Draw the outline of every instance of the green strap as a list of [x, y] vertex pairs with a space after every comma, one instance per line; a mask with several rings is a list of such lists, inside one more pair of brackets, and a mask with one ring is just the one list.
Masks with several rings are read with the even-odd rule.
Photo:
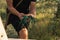
[[19, 25], [27, 26], [28, 24], [27, 19], [31, 20], [29, 21], [35, 23], [35, 19], [31, 16], [24, 16], [24, 17], [19, 23]]

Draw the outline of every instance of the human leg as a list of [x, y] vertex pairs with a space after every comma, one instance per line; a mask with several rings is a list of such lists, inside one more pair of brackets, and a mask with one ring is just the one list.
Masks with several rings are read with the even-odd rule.
[[28, 39], [28, 32], [27, 28], [22, 28], [19, 32], [19, 38], [24, 39]]

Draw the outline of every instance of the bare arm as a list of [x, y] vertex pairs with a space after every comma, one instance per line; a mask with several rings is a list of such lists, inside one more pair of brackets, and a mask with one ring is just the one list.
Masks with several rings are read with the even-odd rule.
[[31, 2], [30, 7], [30, 12], [35, 18], [36, 16], [36, 3], [35, 2]]
[[13, 0], [6, 0], [8, 8], [8, 10], [12, 12], [12, 14], [17, 15], [15, 16], [21, 17], [22, 16], [21, 13], [16, 10], [13, 6]]
[[29, 7], [29, 12], [28, 16], [31, 16], [35, 18], [36, 16], [36, 6], [35, 8], [36, 4], [35, 2], [31, 2], [30, 6]]

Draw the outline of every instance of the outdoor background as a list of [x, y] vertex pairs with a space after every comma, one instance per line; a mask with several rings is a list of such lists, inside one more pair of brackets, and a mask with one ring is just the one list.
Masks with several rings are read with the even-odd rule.
[[[59, 13], [60, 9], [60, 2], [59, 4], [60, 0], [37, 0], [36, 5], [36, 10], [37, 14], [36, 21], [35, 23], [30, 23], [29, 32], [29, 39], [33, 39], [42, 40], [59, 40], [60, 38], [60, 11]], [[3, 24], [5, 24], [6, 20], [6, 16], [7, 18], [6, 13], [7, 15], [6, 11], [7, 5], [5, 0], [0, 0], [0, 15], [2, 18]], [[9, 25], [7, 31], [6, 29], [7, 35], [7, 36], [13, 38], [17, 38], [18, 36], [16, 32], [12, 26], [13, 25]]]

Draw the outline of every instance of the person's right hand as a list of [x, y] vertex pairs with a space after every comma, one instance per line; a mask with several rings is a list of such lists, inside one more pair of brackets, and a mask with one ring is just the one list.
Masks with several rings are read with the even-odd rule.
[[23, 19], [24, 13], [19, 13], [19, 15], [18, 16], [21, 21]]

